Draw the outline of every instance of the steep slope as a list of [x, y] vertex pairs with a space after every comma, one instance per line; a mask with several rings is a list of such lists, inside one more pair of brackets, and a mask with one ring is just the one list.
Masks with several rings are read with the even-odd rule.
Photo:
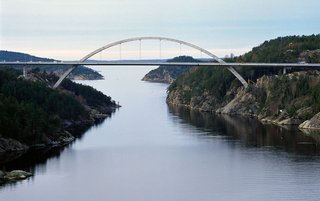
[[[308, 70], [306, 69], [287, 69], [290, 74], [281, 76], [282, 70], [274, 68], [237, 68], [238, 72], [245, 77], [249, 81], [250, 87], [244, 90], [237, 80], [226, 70], [218, 67], [214, 68], [203, 67], [195, 69], [192, 69], [178, 77], [169, 87], [167, 101], [170, 104], [182, 105], [199, 110], [232, 114], [258, 116], [262, 119], [279, 122], [283, 120], [288, 119], [282, 124], [298, 124], [319, 112], [318, 103], [316, 98], [320, 92], [318, 89], [318, 78], [319, 74], [317, 71], [294, 73], [294, 72]], [[226, 61], [242, 62], [320, 62], [320, 35], [313, 35], [309, 36], [296, 36], [280, 37], [276, 39], [265, 42], [251, 51], [241, 56], [230, 59]]]
[[272, 121], [273, 123], [285, 125], [286, 124], [299, 124], [308, 119], [320, 111], [319, 103], [320, 87], [320, 71], [301, 71], [283, 75], [265, 76], [258, 79], [256, 83], [252, 83], [247, 89], [239, 89], [235, 97], [229, 103], [216, 111], [219, 113], [233, 114], [255, 116], [266, 121]]

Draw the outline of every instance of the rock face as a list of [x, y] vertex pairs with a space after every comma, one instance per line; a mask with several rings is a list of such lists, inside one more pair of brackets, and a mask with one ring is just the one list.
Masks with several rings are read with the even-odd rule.
[[320, 49], [315, 49], [317, 50], [310, 50], [302, 51], [299, 55], [299, 61], [302, 62], [312, 63], [316, 63], [320, 61]]
[[[320, 129], [320, 114], [314, 115], [320, 112], [316, 98], [320, 88], [320, 71], [312, 71], [302, 72], [302, 71], [284, 75], [263, 76], [254, 83], [250, 83], [249, 87], [245, 89], [242, 87], [234, 88], [231, 87], [224, 97], [219, 99], [210, 93], [210, 91], [206, 91], [200, 95], [193, 95], [190, 91], [190, 86], [184, 86], [169, 92], [167, 99], [168, 104], [181, 105], [195, 109], [225, 114], [249, 116], [253, 116], [258, 118], [263, 121], [281, 125], [300, 125], [301, 128], [307, 128]], [[312, 119], [309, 118], [315, 115]]]
[[57, 145], [59, 146], [67, 144], [73, 141], [74, 141], [75, 137], [70, 133], [68, 131], [64, 130], [64, 131], [57, 133], [53, 136], [49, 136], [52, 138], [50, 139], [49, 140], [48, 144], [53, 145]]
[[300, 129], [319, 129], [320, 131], [320, 113], [318, 113], [315, 115], [310, 119], [305, 121], [301, 124], [299, 126]]
[[4, 179], [7, 180], [12, 181], [26, 179], [28, 177], [32, 176], [32, 173], [27, 172], [22, 170], [14, 170], [10, 172], [9, 172], [4, 175]]
[[20, 181], [18, 180], [23, 180], [33, 175], [32, 173], [21, 170], [13, 170], [10, 172], [5, 172], [0, 170], [0, 183], [13, 182]]
[[159, 68], [153, 71], [151, 71], [142, 78], [143, 81], [157, 82], [160, 83], [167, 83], [171, 84], [175, 79], [177, 77], [173, 77], [173, 75], [168, 70], [163, 67], [159, 67]]
[[190, 100], [190, 102], [186, 101], [185, 102], [184, 96], [186, 96], [188, 92], [187, 86], [185, 89], [185, 93], [181, 93], [178, 91], [173, 92], [168, 94], [167, 98], [167, 102], [173, 105], [180, 105], [193, 109], [201, 111], [210, 112], [211, 112], [215, 109], [217, 109], [220, 105], [219, 101], [213, 96], [208, 92], [206, 91], [202, 94], [197, 96], [193, 96]]
[[247, 90], [240, 89], [234, 98], [228, 103], [224, 106], [216, 110], [217, 113], [226, 114], [233, 114], [247, 116], [255, 116], [258, 112], [260, 107], [260, 103], [257, 99], [257, 95], [255, 94], [254, 90], [250, 91], [245, 91]]

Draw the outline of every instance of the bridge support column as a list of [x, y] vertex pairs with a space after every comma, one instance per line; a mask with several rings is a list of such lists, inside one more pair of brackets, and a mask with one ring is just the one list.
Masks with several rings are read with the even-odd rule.
[[285, 66], [283, 69], [283, 74], [284, 76], [287, 72], [287, 68]]
[[25, 66], [23, 66], [23, 76], [26, 80], [27, 76], [27, 67]]

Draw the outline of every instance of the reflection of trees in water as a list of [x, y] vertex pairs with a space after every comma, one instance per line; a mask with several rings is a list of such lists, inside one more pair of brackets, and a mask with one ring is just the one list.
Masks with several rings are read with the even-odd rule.
[[183, 107], [173, 106], [169, 106], [169, 112], [176, 116], [178, 116], [186, 122], [199, 128], [210, 132], [208, 134], [216, 135], [218, 133], [222, 135], [229, 136], [240, 141], [242, 145], [248, 146], [259, 147], [271, 146], [275, 148], [279, 147], [287, 151], [313, 155], [315, 154], [320, 155], [320, 133], [313, 133], [309, 135], [304, 134], [295, 127], [283, 127], [270, 124], [263, 124], [258, 120], [254, 118], [249, 118], [238, 116], [220, 115], [192, 110]]
[[[101, 125], [106, 119], [100, 119], [93, 124], [95, 125], [86, 125], [80, 126], [73, 128], [68, 129], [76, 138], [76, 140], [69, 144], [65, 146], [61, 147], [50, 147], [42, 149], [35, 150], [31, 150], [21, 155], [16, 154], [14, 158], [11, 152], [5, 157], [11, 160], [0, 165], [0, 169], [8, 171], [15, 169], [20, 169], [34, 173], [36, 168], [41, 170], [41, 169], [45, 170], [46, 165], [49, 159], [59, 158], [62, 152], [72, 146], [72, 144], [81, 139], [87, 131], [94, 127]], [[110, 115], [108, 118], [111, 118], [111, 113]], [[3, 161], [8, 161], [4, 159]]]

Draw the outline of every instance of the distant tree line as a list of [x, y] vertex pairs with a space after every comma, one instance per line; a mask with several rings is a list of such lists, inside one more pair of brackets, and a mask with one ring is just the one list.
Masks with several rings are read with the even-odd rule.
[[[39, 57], [19, 52], [8, 51], [0, 50], [0, 62], [6, 61], [7, 62], [56, 62], [60, 62], [60, 61], [52, 59]], [[71, 76], [83, 76], [87, 78], [88, 79], [101, 79], [104, 77], [96, 71], [90, 68], [84, 66], [80, 66], [74, 70], [71, 74]], [[40, 70], [43, 72], [60, 74], [59, 73], [65, 72], [65, 68], [64, 66], [56, 65], [43, 65]], [[28, 69], [34, 69], [38, 67], [39, 66], [33, 65], [28, 65]], [[17, 66], [13, 66], [13, 68], [18, 69], [22, 69], [22, 65], [15, 65]]]

